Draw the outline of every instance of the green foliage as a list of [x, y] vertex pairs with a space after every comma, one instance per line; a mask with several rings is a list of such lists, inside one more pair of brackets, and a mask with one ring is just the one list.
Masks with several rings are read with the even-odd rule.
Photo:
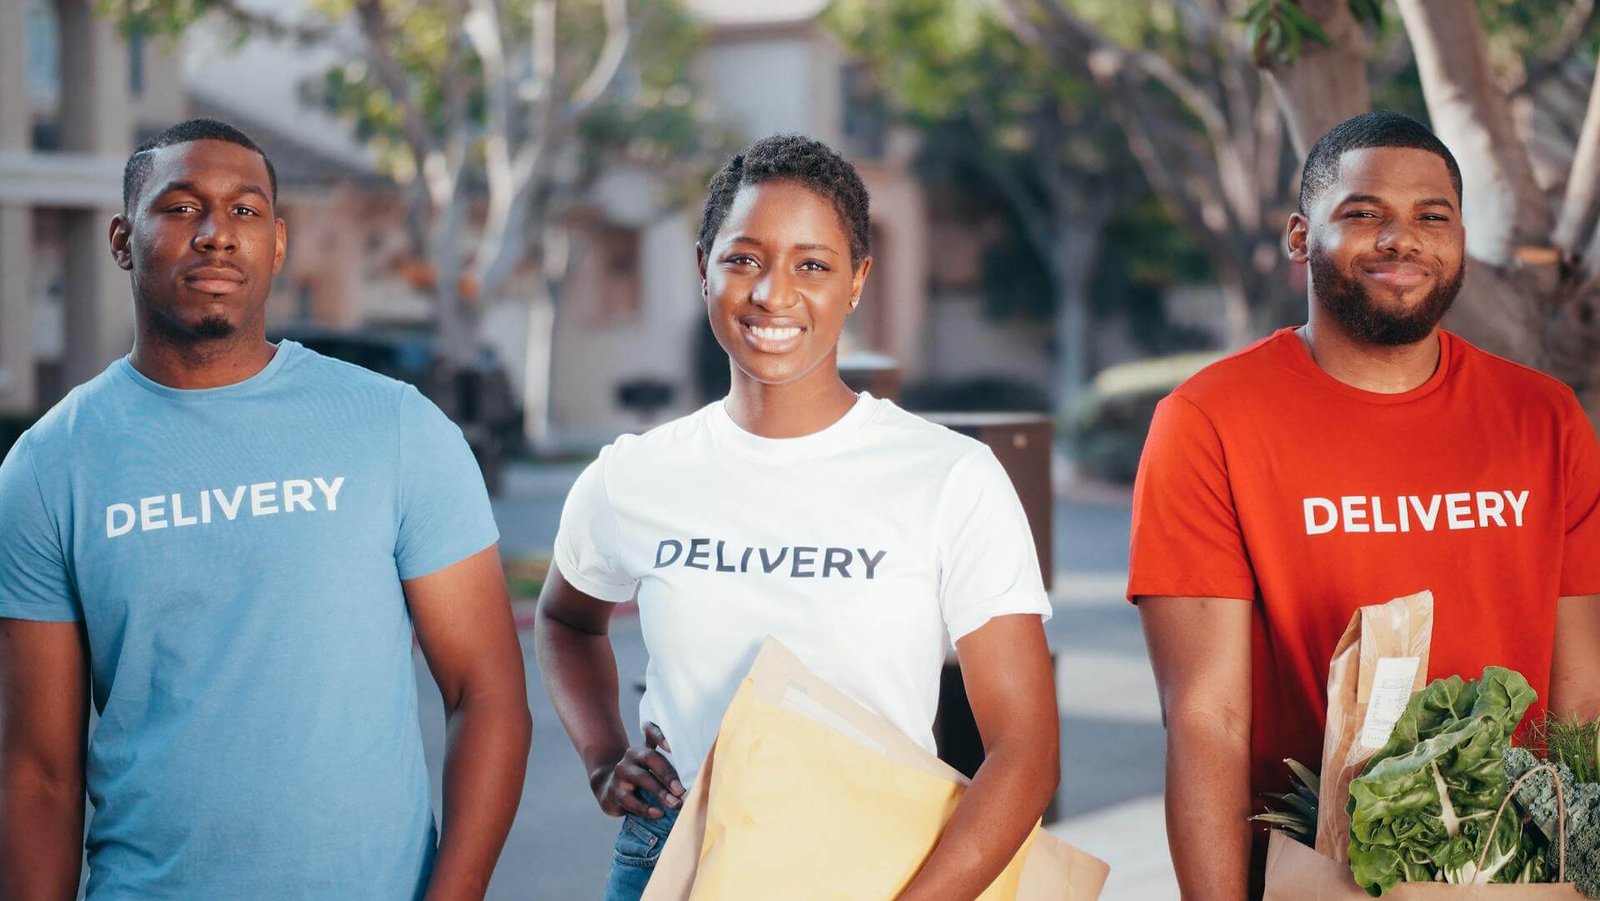
[[1458, 676], [1436, 680], [1412, 698], [1386, 745], [1376, 753], [1350, 787], [1351, 838], [1350, 857], [1354, 878], [1375, 897], [1408, 880], [1477, 883], [1541, 880], [1543, 839], [1513, 812], [1501, 818], [1492, 835], [1489, 828], [1507, 792], [1504, 758], [1513, 731], [1537, 696], [1520, 673], [1490, 666], [1479, 680], [1465, 682]]
[[[1589, 898], [1600, 898], [1600, 784], [1576, 778], [1571, 768], [1564, 763], [1552, 760], [1554, 776], [1548, 770], [1532, 773], [1517, 791], [1517, 800], [1552, 846], [1548, 852], [1550, 870], [1554, 872], [1559, 852], [1554, 845], [1561, 840], [1562, 831], [1557, 824], [1560, 808], [1555, 790], [1557, 778], [1561, 786], [1561, 799], [1566, 808], [1565, 827], [1566, 852], [1564, 876]], [[1514, 783], [1543, 762], [1524, 749], [1512, 748], [1505, 753], [1506, 779]]]
[[1251, 817], [1255, 821], [1266, 823], [1269, 827], [1285, 833], [1308, 847], [1314, 848], [1320, 800], [1320, 780], [1317, 774], [1293, 759], [1286, 759], [1285, 763], [1291, 770], [1291, 791], [1287, 793], [1272, 793], [1267, 796], [1276, 801], [1278, 809]]

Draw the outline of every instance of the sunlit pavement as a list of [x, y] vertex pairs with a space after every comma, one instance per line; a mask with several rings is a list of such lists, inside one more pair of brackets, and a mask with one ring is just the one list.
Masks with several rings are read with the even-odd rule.
[[[1078, 485], [1063, 492], [1056, 505], [1054, 616], [1046, 628], [1058, 657], [1058, 689], [1062, 722], [1063, 778], [1058, 816], [1052, 830], [1114, 864], [1104, 897], [1110, 901], [1177, 898], [1168, 861], [1161, 806], [1163, 732], [1136, 611], [1121, 598], [1127, 561], [1128, 503], [1125, 491]], [[489, 893], [489, 899], [599, 899], [618, 823], [597, 809], [583, 772], [541, 685], [534, 662], [530, 630], [523, 634], [535, 733], [530, 768], [517, 818]], [[510, 472], [505, 493], [495, 504], [506, 556], [547, 555], [557, 527], [562, 499], [582, 466], [522, 466]], [[642, 677], [646, 658], [636, 618], [621, 616], [611, 630], [629, 710], [638, 698], [632, 686]], [[419, 656], [423, 730], [436, 793], [444, 740], [439, 697]], [[530, 609], [525, 602], [518, 607], [525, 623]]]

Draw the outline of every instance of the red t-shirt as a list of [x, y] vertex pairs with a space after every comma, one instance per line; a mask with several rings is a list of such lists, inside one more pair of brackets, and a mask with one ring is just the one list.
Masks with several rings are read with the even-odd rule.
[[1442, 330], [1439, 368], [1425, 384], [1404, 394], [1382, 395], [1347, 386], [1321, 370], [1292, 329], [1286, 329], [1194, 375], [1158, 405], [1134, 491], [1129, 596], [1233, 597], [1253, 602], [1252, 681], [1252, 793], [1289, 790], [1284, 757], [1319, 766], [1330, 655], [1355, 609], [1430, 588], [1436, 601], [1428, 677], [1477, 677], [1489, 663], [1518, 669], [1542, 698], [1548, 690], [1557, 597], [1600, 593], [1600, 443], [1570, 389], [1549, 377], [1480, 350]]

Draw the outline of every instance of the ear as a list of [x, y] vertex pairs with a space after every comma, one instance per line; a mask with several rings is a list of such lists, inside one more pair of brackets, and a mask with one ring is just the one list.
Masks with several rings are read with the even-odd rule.
[[1285, 233], [1285, 248], [1290, 261], [1297, 263], [1304, 263], [1308, 261], [1309, 257], [1308, 237], [1309, 221], [1305, 215], [1299, 212], [1290, 214]]
[[703, 299], [708, 299], [707, 269], [708, 261], [706, 250], [697, 243], [696, 250], [697, 268], [701, 283], [701, 292]]
[[109, 240], [111, 252], [116, 265], [127, 272], [132, 270], [132, 251], [131, 247], [132, 225], [129, 217], [125, 214], [118, 214], [112, 218], [109, 230]]
[[873, 258], [869, 256], [864, 258], [857, 268], [852, 278], [850, 301], [850, 307], [853, 311], [859, 303], [865, 283], [873, 262]]
[[287, 248], [286, 223], [282, 218], [275, 219], [276, 233], [275, 250], [272, 270], [274, 277], [280, 272], [286, 259]]

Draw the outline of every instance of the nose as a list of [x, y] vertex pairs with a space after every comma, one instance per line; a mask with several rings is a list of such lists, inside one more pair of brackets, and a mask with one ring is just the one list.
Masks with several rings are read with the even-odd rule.
[[1376, 243], [1376, 249], [1405, 258], [1421, 251], [1421, 245], [1413, 223], [1400, 215], [1390, 218], [1379, 233]]
[[750, 298], [751, 303], [769, 310], [786, 309], [798, 301], [788, 274], [778, 267], [774, 267], [766, 272], [752, 287]]
[[199, 219], [192, 243], [194, 249], [201, 252], [234, 252], [237, 248], [237, 236], [232, 224], [225, 215], [209, 214]]

